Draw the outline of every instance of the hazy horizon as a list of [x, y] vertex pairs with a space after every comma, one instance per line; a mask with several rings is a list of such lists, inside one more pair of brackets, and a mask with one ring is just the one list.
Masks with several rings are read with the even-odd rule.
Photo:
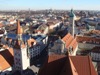
[[0, 10], [28, 10], [30, 7], [30, 10], [41, 10], [50, 9], [65, 10], [70, 10], [72, 8], [75, 10], [99, 10], [100, 4], [99, 5], [100, 1], [98, 0], [0, 0]]

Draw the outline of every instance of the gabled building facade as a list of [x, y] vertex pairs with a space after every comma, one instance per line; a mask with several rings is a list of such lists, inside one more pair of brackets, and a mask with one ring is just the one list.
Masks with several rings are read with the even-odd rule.
[[76, 55], [76, 52], [78, 48], [78, 42], [76, 40], [76, 36], [75, 38], [69, 33], [63, 37], [62, 40], [64, 41], [66, 50], [67, 50], [70, 55]]

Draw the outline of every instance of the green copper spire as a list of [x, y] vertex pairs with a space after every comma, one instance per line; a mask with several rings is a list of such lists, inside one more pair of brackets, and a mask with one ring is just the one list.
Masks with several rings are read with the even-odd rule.
[[75, 15], [73, 9], [71, 9], [71, 11], [69, 15], [70, 17], [74, 17]]

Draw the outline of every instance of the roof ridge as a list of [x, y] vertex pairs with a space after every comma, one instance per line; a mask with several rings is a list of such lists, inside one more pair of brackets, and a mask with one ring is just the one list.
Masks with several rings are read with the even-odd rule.
[[[69, 60], [72, 72], [73, 75], [79, 75], [78, 74], [78, 73], [73, 63], [71, 58], [69, 57], [71, 56], [68, 56], [68, 60]], [[76, 74], [74, 74], [74, 73], [75, 73]]]
[[88, 56], [89, 65], [90, 71], [90, 75], [92, 75], [91, 72], [91, 68], [90, 57]]
[[72, 40], [74, 41], [71, 41], [70, 45], [73, 45], [75, 43], [75, 39]]

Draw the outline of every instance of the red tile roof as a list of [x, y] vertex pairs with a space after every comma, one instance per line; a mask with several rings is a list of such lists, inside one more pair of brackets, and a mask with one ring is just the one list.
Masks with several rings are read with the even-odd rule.
[[0, 23], [0, 28], [3, 27], [3, 23]]
[[11, 47], [9, 50], [5, 50], [1, 52], [0, 53], [0, 70], [2, 71], [12, 66], [14, 61], [13, 60], [13, 49]]
[[85, 42], [96, 43], [96, 42], [100, 43], [100, 38], [93, 37], [83, 36], [77, 36], [77, 41], [80, 42]]
[[43, 67], [39, 70], [39, 74], [37, 75], [59, 75], [61, 70], [62, 70], [63, 67], [65, 63], [66, 59], [65, 57], [67, 56], [63, 55], [59, 56], [57, 55], [51, 55], [53, 56], [48, 56], [48, 58], [47, 58], [45, 63]]
[[91, 60], [89, 56], [74, 56], [76, 57], [72, 56], [71, 55], [71, 59], [75, 67], [77, 72], [78, 72], [79, 75], [97, 75], [96, 71], [95, 70]]
[[65, 42], [66, 46], [66, 47], [68, 50], [70, 46], [71, 48], [72, 46], [73, 50], [75, 50], [78, 44], [76, 40], [76, 38], [75, 38], [69, 33], [66, 35], [61, 39]]
[[68, 34], [61, 39], [65, 42], [69, 39], [70, 35], [71, 36], [69, 32]]
[[76, 43], [76, 37], [71, 43], [69, 46], [69, 47], [72, 46], [73, 48], [74, 51], [78, 45], [77, 41]]
[[68, 56], [56, 55], [52, 55], [50, 56], [49, 56], [47, 60], [46, 61], [46, 62], [43, 67], [39, 70], [39, 75], [97, 75], [97, 72], [95, 70], [91, 60], [89, 56]]

